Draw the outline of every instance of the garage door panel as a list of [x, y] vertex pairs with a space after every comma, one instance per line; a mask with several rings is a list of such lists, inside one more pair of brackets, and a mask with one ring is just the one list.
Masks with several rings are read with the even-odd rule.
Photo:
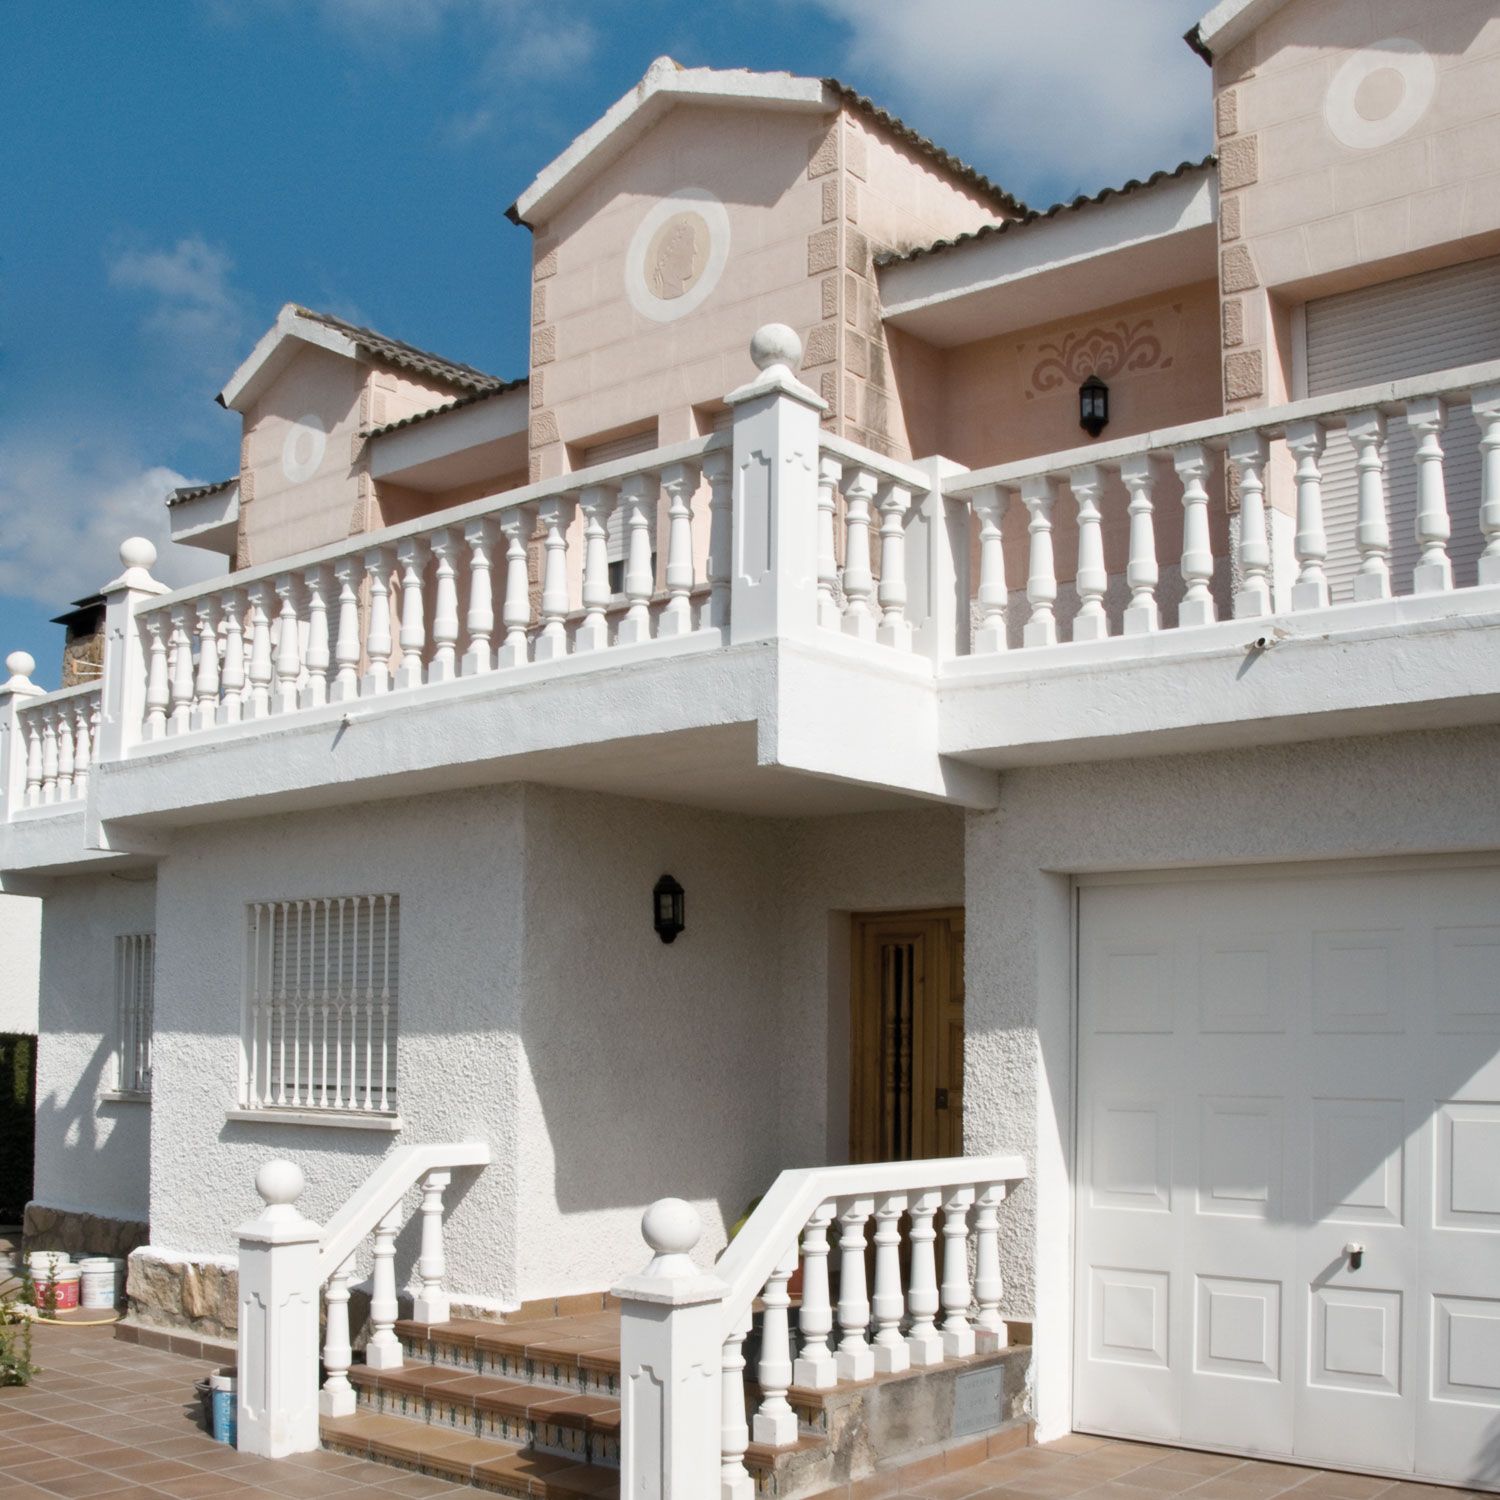
[[1173, 1109], [1167, 1098], [1118, 1097], [1098, 1100], [1093, 1107], [1091, 1195], [1091, 1206], [1170, 1214], [1173, 1200], [1172, 1165]]
[[1199, 1215], [1229, 1216], [1237, 1219], [1280, 1220], [1285, 1214], [1284, 1153], [1284, 1101], [1278, 1097], [1211, 1096], [1200, 1098], [1198, 1126], [1198, 1166], [1196, 1207]]
[[[1448, 1100], [1438, 1105], [1435, 1116], [1436, 1159], [1434, 1169], [1436, 1226], [1455, 1230], [1500, 1232], [1500, 1100]], [[1500, 1262], [1495, 1269], [1500, 1278]]]
[[1440, 926], [1433, 935], [1433, 959], [1438, 1032], [1446, 1034], [1500, 1036], [1500, 924], [1475, 923]]
[[1312, 1201], [1315, 1220], [1325, 1223], [1343, 1223], [1356, 1226], [1398, 1226], [1405, 1222], [1406, 1177], [1405, 1170], [1405, 1105], [1401, 1099], [1319, 1098], [1312, 1100], [1311, 1125]]
[[1199, 945], [1197, 1005], [1198, 1028], [1202, 1033], [1219, 1035], [1276, 1034], [1286, 1031], [1288, 984], [1275, 935], [1257, 932], [1239, 937], [1207, 937]]
[[1406, 999], [1410, 986], [1406, 931], [1401, 927], [1360, 930], [1334, 928], [1314, 931], [1312, 944], [1314, 1028], [1318, 1033], [1395, 1034], [1406, 1030]]

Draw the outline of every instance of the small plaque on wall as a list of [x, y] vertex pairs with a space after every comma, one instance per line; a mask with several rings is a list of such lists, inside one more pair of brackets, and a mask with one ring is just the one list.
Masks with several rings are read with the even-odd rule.
[[957, 1438], [974, 1435], [1003, 1425], [1003, 1366], [998, 1365], [957, 1375], [955, 1382], [952, 1437]]

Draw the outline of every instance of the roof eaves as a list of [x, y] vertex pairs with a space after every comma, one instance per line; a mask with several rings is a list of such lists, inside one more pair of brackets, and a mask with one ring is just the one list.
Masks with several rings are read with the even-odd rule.
[[1030, 212], [1024, 202], [985, 176], [974, 167], [956, 157], [856, 90], [835, 78], [826, 77], [821, 81], [847, 105], [863, 114], [950, 173], [986, 195], [1007, 212], [1024, 215]]
[[1034, 224], [1154, 187], [1165, 181], [1176, 180], [1192, 172], [1208, 170], [1216, 164], [1218, 158], [1211, 153], [1199, 161], [1185, 160], [1175, 168], [1158, 170], [1145, 180], [1131, 179], [1119, 187], [1107, 187], [1091, 195], [1081, 195], [1071, 200], [1056, 203], [1044, 210], [1026, 210], [1020, 217], [1000, 222], [903, 252], [887, 251], [875, 256], [875, 264], [880, 267], [914, 261], [939, 252], [994, 236], [1024, 229]]
[[449, 359], [332, 315], [297, 305], [297, 314], [343, 334], [374, 360], [429, 376], [472, 392], [485, 393], [494, 392], [506, 384], [501, 379], [468, 365]]
[[474, 392], [426, 411], [412, 414], [398, 420], [373, 429], [368, 436], [372, 439], [478, 404], [527, 386], [530, 382], [526, 376], [503, 383], [493, 390]]
[[237, 483], [240, 476], [236, 475], [226, 479], [202, 485], [180, 487], [168, 493], [165, 504], [170, 507], [224, 491]]

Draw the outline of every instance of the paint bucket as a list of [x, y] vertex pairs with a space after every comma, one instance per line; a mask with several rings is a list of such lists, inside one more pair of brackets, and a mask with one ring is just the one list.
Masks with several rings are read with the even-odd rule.
[[77, 1265], [59, 1265], [54, 1272], [43, 1271], [34, 1273], [35, 1281], [35, 1306], [46, 1309], [49, 1299], [49, 1286], [55, 1299], [53, 1305], [57, 1311], [78, 1309], [80, 1290], [80, 1271]]
[[205, 1430], [211, 1433], [213, 1429], [213, 1411], [212, 1390], [210, 1377], [205, 1376], [194, 1383], [194, 1389], [200, 1404], [201, 1409], [202, 1425]]
[[213, 1415], [212, 1420], [212, 1435], [216, 1441], [232, 1446], [236, 1446], [237, 1410], [236, 1374], [234, 1369], [226, 1367], [210, 1377]]
[[79, 1262], [81, 1294], [79, 1303], [84, 1309], [114, 1311], [117, 1299], [117, 1272], [115, 1260], [103, 1257], [91, 1257]]
[[27, 1264], [34, 1279], [50, 1278], [53, 1268], [65, 1266], [70, 1263], [70, 1257], [67, 1252], [59, 1250], [30, 1251], [26, 1257]]

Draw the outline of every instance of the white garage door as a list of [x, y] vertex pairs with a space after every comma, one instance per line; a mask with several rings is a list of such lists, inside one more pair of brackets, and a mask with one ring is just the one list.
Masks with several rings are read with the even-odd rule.
[[[1307, 389], [1312, 397], [1500, 358], [1500, 258], [1454, 266], [1306, 303]], [[1453, 408], [1442, 439], [1452, 533], [1449, 549], [1456, 587], [1473, 585], [1483, 538], [1478, 523], [1480, 458], [1478, 426], [1467, 406]], [[1353, 448], [1341, 430], [1330, 434], [1322, 465], [1325, 523], [1330, 542], [1327, 572], [1334, 601], [1350, 598], [1359, 560], [1355, 543], [1357, 480]], [[1403, 417], [1390, 420], [1385, 451], [1391, 543], [1392, 584], [1396, 594], [1408, 593], [1419, 550], [1416, 540], [1415, 441]]]
[[1500, 864], [1252, 875], [1201, 873], [1169, 883], [1095, 884], [1080, 891], [1078, 1185], [1076, 1207], [1075, 1427], [1087, 1431], [1419, 1475], [1500, 1490]]

